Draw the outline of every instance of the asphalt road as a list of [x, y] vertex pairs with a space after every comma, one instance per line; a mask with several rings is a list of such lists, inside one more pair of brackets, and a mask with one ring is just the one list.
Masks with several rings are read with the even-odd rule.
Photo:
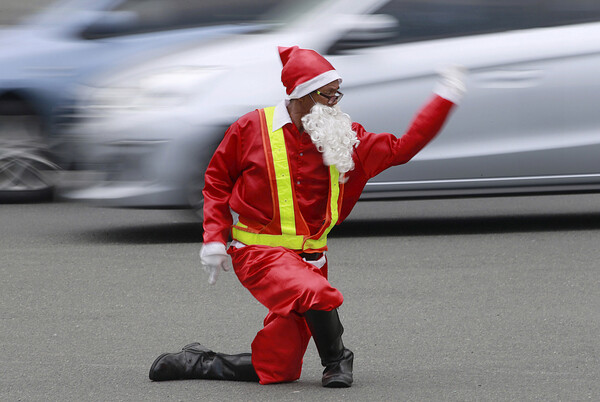
[[330, 280], [346, 297], [340, 312], [346, 330], [343, 341], [355, 352], [355, 384], [351, 389], [331, 390], [320, 387], [321, 369], [314, 344], [310, 343], [300, 381], [272, 386], [214, 381], [150, 382], [147, 376], [150, 363], [162, 352], [176, 350], [196, 340], [215, 350], [232, 353], [247, 351], [266, 311], [241, 287], [233, 273], [224, 273], [215, 286], [209, 286], [199, 265], [200, 225], [183, 212], [101, 209], [66, 203], [0, 206], [0, 340], [2, 345], [0, 392], [1, 401], [163, 401], [167, 400], [264, 401], [509, 401], [567, 401], [600, 400], [600, 195], [462, 200], [362, 204], [330, 239]]

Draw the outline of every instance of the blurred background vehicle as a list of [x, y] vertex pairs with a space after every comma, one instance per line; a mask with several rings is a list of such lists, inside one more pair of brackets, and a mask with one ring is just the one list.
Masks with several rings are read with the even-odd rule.
[[59, 169], [72, 167], [70, 144], [62, 135], [61, 116], [72, 98], [71, 88], [86, 76], [96, 74], [116, 64], [130, 63], [142, 56], [150, 59], [165, 51], [234, 33], [247, 32], [261, 28], [245, 22], [254, 20], [272, 1], [266, 1], [260, 6], [239, 9], [235, 12], [225, 13], [224, 8], [233, 2], [225, 0], [217, 7], [211, 2], [184, 0], [72, 0], [54, 3], [15, 26], [8, 27], [0, 32], [0, 202], [13, 201], [27, 201], [51, 197]]
[[89, 201], [102, 206], [153, 208], [193, 208], [201, 214], [204, 169], [228, 125], [251, 109], [274, 105], [286, 96], [281, 81], [277, 45], [296, 45], [317, 50], [328, 58], [344, 78], [341, 108], [370, 131], [402, 134], [417, 110], [431, 95], [439, 69], [452, 63], [466, 66], [469, 70], [467, 97], [439, 136], [408, 164], [387, 170], [369, 182], [361, 200], [558, 193], [600, 191], [600, 118], [596, 110], [600, 100], [600, 82], [597, 77], [600, 55], [600, 2], [588, 0], [327, 0], [321, 1], [280, 1], [275, 25], [251, 35], [236, 35], [109, 72], [78, 88], [78, 103], [70, 131], [77, 140], [77, 161], [99, 174], [85, 187], [62, 194], [67, 199]]

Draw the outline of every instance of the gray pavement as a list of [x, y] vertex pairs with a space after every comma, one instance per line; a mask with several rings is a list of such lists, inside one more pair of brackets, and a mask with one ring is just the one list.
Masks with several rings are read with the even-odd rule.
[[355, 384], [351, 389], [333, 390], [320, 388], [321, 369], [313, 343], [309, 344], [300, 381], [273, 386], [211, 381], [152, 383], [147, 378], [149, 366], [160, 352], [176, 351], [189, 342], [199, 341], [216, 350], [233, 353], [246, 351], [266, 312], [237, 281], [233, 273], [224, 273], [215, 286], [209, 286], [197, 260], [202, 228], [184, 212], [99, 209], [73, 204], [0, 205], [0, 339], [2, 346], [0, 386], [0, 401], [95, 401], [234, 400], [261, 401], [302, 400], [451, 401], [600, 400], [600, 275], [599, 271], [600, 207], [598, 195], [577, 196], [371, 203], [361, 204], [330, 239], [330, 280], [346, 297], [340, 312], [346, 331], [343, 340], [355, 353]]

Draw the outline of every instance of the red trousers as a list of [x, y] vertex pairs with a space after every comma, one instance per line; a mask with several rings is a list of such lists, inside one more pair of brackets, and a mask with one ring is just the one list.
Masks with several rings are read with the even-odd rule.
[[320, 269], [305, 261], [296, 253], [283, 247], [248, 246], [237, 249], [232, 247], [229, 250], [235, 272], [243, 286], [249, 290], [253, 296], [270, 311], [264, 320], [264, 327], [257, 334], [252, 343], [252, 363], [262, 384], [294, 381], [300, 377], [303, 357], [311, 335], [304, 318], [302, 314], [308, 310], [331, 310], [340, 306], [344, 300], [342, 294], [330, 285], [327, 279], [327, 264]]

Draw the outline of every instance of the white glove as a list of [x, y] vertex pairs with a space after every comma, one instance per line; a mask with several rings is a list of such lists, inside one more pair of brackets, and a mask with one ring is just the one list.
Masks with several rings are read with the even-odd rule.
[[216, 283], [220, 270], [229, 271], [229, 266], [227, 265], [228, 259], [228, 255], [226, 251], [225, 245], [219, 242], [211, 242], [203, 244], [200, 253], [201, 262], [204, 270], [209, 274], [209, 278], [208, 282], [212, 285]]
[[439, 77], [438, 82], [434, 90], [435, 93], [441, 97], [448, 100], [457, 105], [459, 104], [466, 91], [465, 79], [468, 72], [466, 67], [459, 65], [451, 65], [439, 71]]

